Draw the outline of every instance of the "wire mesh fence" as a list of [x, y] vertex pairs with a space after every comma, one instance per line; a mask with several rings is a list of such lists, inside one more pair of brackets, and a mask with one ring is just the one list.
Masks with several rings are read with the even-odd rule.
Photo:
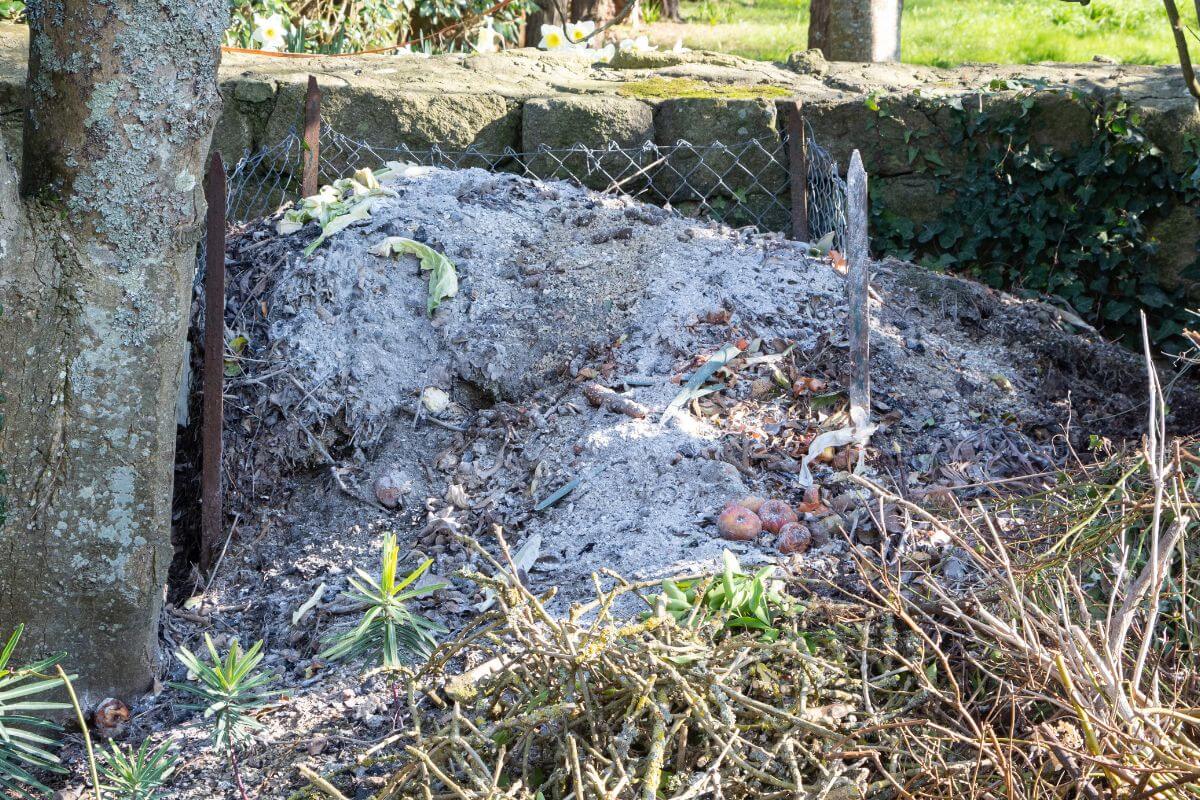
[[[765, 231], [789, 231], [792, 223], [787, 137], [749, 140], [738, 144], [695, 144], [682, 140], [668, 146], [649, 142], [633, 148], [612, 143], [601, 147], [540, 148], [528, 153], [509, 148], [497, 154], [474, 149], [454, 150], [440, 148], [379, 147], [325, 127], [321, 134], [319, 178], [325, 184], [363, 167], [375, 167], [393, 161], [450, 168], [476, 168], [550, 180], [567, 180], [603, 193], [623, 194], [695, 217], [711, 219], [735, 227], [753, 226]], [[305, 144], [297, 134], [239, 161], [229, 174], [226, 217], [232, 225], [258, 218], [299, 197]], [[832, 158], [807, 131], [807, 202], [810, 238], [817, 241], [833, 232], [835, 247], [843, 243], [846, 220], [845, 185]]]
[[[709, 219], [735, 227], [752, 226], [760, 230], [790, 232], [793, 227], [788, 134], [729, 145], [721, 143], [695, 144], [682, 140], [668, 146], [649, 142], [633, 148], [612, 143], [601, 147], [577, 146], [522, 152], [509, 148], [498, 154], [474, 149], [382, 147], [348, 137], [326, 126], [320, 134], [319, 183], [329, 183], [364, 167], [378, 167], [390, 161], [451, 168], [475, 168], [551, 180], [567, 180], [603, 193], [622, 194], [696, 218]], [[260, 218], [301, 197], [301, 184], [306, 144], [294, 131], [281, 141], [242, 158], [227, 172], [226, 223], [232, 227]], [[844, 250], [847, 213], [845, 183], [832, 156], [815, 139], [805, 123], [807, 220], [810, 240]], [[197, 285], [203, 278], [205, 257], [203, 237], [197, 258]]]

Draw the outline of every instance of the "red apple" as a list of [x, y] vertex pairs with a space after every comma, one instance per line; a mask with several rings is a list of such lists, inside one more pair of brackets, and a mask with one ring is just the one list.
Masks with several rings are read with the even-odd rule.
[[743, 506], [730, 504], [723, 510], [718, 519], [718, 528], [723, 538], [736, 541], [754, 541], [761, 532], [764, 525], [756, 514]]
[[784, 525], [780, 531], [776, 546], [779, 552], [783, 554], [800, 554], [808, 550], [812, 541], [811, 533], [805, 525], [794, 522]]
[[757, 514], [761, 520], [763, 529], [773, 534], [778, 534], [787, 523], [794, 523], [798, 521], [798, 516], [790, 505], [780, 500], [768, 500], [762, 504]]

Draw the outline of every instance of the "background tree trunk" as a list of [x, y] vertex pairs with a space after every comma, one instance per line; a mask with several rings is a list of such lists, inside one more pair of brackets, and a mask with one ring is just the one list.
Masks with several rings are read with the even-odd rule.
[[[820, 47], [828, 60], [872, 62], [899, 61], [901, 57], [901, 22], [902, 0], [821, 0], [831, 2], [824, 42]], [[810, 48], [812, 37], [812, 31], [810, 26]]]
[[680, 6], [680, 0], [662, 0], [662, 18], [667, 21], [677, 22], [681, 22], [682, 18]]
[[541, 25], [545, 24], [556, 25], [562, 25], [564, 21], [559, 13], [558, 7], [553, 0], [537, 0], [539, 9], [528, 14], [524, 46], [536, 47], [541, 39]]
[[598, 24], [602, 24], [615, 16], [617, 5], [615, 0], [571, 0], [569, 12], [572, 16], [572, 21], [593, 20]]
[[0, 389], [6, 399], [0, 463], [8, 473], [8, 510], [0, 534], [0, 618], [7, 627], [24, 621], [29, 639], [45, 651], [62, 650], [92, 701], [107, 694], [127, 698], [150, 687], [157, 663], [157, 624], [170, 557], [170, 512], [176, 404], [199, 225], [204, 207], [201, 180], [219, 101], [216, 73], [228, 10], [225, 0], [163, 3], [159, 0], [61, 0], [28, 4], [31, 37], [21, 199], [8, 161], [0, 167], [0, 302]]
[[810, 9], [810, 22], [808, 32], [807, 48], [821, 50], [823, 55], [829, 57], [827, 53], [832, 0], [811, 0]]

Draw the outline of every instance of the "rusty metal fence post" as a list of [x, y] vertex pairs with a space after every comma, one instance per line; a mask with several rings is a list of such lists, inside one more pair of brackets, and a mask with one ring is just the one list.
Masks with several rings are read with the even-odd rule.
[[809, 242], [810, 232], [809, 228], [807, 139], [801, 101], [796, 100], [789, 109], [788, 120], [788, 151], [790, 182], [792, 239]]
[[321, 118], [321, 108], [322, 94], [315, 76], [310, 75], [305, 101], [304, 148], [302, 187], [302, 197], [309, 197], [317, 194], [319, 181]]
[[202, 415], [201, 520], [200, 567], [203, 572], [208, 572], [221, 539], [223, 524], [223, 495], [221, 478], [223, 415], [226, 218], [227, 197], [225, 168], [220, 154], [214, 152], [206, 178], [205, 189], [207, 204], [204, 349]]

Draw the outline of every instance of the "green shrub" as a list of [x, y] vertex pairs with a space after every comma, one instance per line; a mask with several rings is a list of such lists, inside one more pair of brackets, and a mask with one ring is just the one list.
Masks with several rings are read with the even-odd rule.
[[172, 742], [168, 741], [156, 748], [151, 748], [148, 738], [136, 751], [131, 745], [121, 746], [109, 741], [107, 750], [101, 748], [97, 759], [102, 781], [102, 796], [107, 800], [153, 800], [158, 797], [157, 790], [163, 786], [176, 769], [177, 755], [171, 750]]
[[[1150, 229], [1180, 204], [1193, 205], [1200, 196], [1200, 172], [1177, 172], [1144, 132], [1140, 114], [1122, 101], [1071, 94], [1069, 101], [1083, 105], [1091, 114], [1092, 137], [1069, 154], [1039, 141], [1036, 135], [1047, 122], [1035, 119], [1035, 98], [1028, 91], [1012, 104], [986, 104], [952, 111], [936, 145], [918, 131], [906, 137], [907, 159], [914, 172], [933, 176], [937, 194], [953, 200], [934, 221], [917, 225], [903, 210], [873, 201], [873, 233], [881, 251], [917, 259], [926, 266], [967, 274], [994, 287], [1057, 296], [1111, 337], [1139, 342], [1139, 310], [1145, 308], [1152, 321], [1155, 343], [1177, 350], [1183, 343], [1178, 335], [1188, 320], [1186, 283], [1200, 274], [1195, 263], [1175, 288], [1168, 289], [1147, 265], [1158, 248]], [[949, 169], [939, 153], [944, 148], [971, 153], [964, 169]], [[876, 99], [874, 107], [882, 117], [889, 114], [886, 102]], [[1008, 81], [996, 89], [1016, 88]]]
[[[477, 27], [482, 14], [495, 4], [490, 0], [308, 0], [232, 0], [233, 17], [225, 41], [232, 46], [257, 49], [262, 45], [254, 39], [257, 19], [279, 14], [287, 25], [285, 51], [292, 52], [338, 53], [385, 47], [434, 33], [451, 24], [465, 20], [464, 26], [418, 44], [414, 49], [426, 51], [467, 49], [471, 30]], [[529, 0], [518, 0], [494, 14], [495, 28], [508, 42], [516, 42], [520, 13], [535, 8]]]
[[397, 581], [399, 548], [394, 534], [388, 534], [383, 539], [380, 575], [377, 579], [358, 569], [358, 578], [350, 578], [352, 590], [348, 595], [365, 608], [360, 623], [352, 629], [331, 638], [328, 647], [319, 657], [335, 660], [350, 657], [364, 657], [380, 660], [383, 670], [397, 670], [414, 658], [426, 658], [437, 644], [436, 635], [445, 632], [444, 627], [410, 610], [407, 602], [443, 588], [444, 584], [418, 587], [413, 585], [433, 561], [427, 560], [402, 580]]
[[714, 621], [725, 630], [755, 630], [767, 641], [774, 641], [780, 635], [775, 622], [791, 608], [791, 602], [782, 590], [782, 582], [774, 577], [775, 567], [769, 564], [751, 575], [744, 573], [738, 560], [730, 551], [724, 551], [723, 556], [723, 569], [721, 574], [707, 580], [693, 581], [663, 580], [663, 592], [658, 601], [664, 604], [666, 610], [678, 623], [699, 624]]
[[71, 708], [65, 703], [31, 699], [60, 687], [63, 683], [59, 677], [48, 677], [48, 671], [57, 664], [61, 656], [50, 657], [24, 667], [10, 667], [9, 663], [25, 627], [20, 624], [0, 652], [0, 790], [20, 798], [28, 798], [52, 793], [39, 779], [39, 773], [62, 773], [58, 758], [50, 751], [58, 746], [59, 726], [39, 715], [45, 712]]
[[269, 705], [276, 693], [267, 688], [274, 680], [272, 673], [255, 671], [263, 659], [262, 641], [257, 642], [246, 652], [235, 639], [224, 657], [219, 654], [211, 638], [206, 633], [205, 642], [211, 660], [203, 661], [187, 648], [180, 648], [176, 655], [197, 681], [170, 684], [175, 688], [198, 699], [199, 703], [187, 707], [202, 712], [212, 726], [214, 746], [219, 750], [232, 751], [249, 745], [255, 731], [263, 727], [251, 714]]

